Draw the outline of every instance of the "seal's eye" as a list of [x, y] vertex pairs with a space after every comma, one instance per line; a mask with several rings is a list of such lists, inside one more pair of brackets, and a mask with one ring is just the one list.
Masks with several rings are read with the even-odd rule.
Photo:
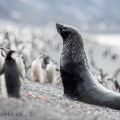
[[65, 27], [62, 29], [67, 30], [67, 28]]

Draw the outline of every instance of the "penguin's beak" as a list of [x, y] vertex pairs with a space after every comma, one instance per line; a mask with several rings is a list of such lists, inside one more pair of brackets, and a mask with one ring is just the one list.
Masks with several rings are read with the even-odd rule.
[[61, 35], [61, 30], [63, 25], [62, 25], [58, 23], [56, 23], [56, 28], [59, 34]]
[[58, 63], [53, 60], [51, 60], [54, 66], [55, 65], [57, 64]]
[[45, 57], [45, 54], [43, 54], [43, 57]]
[[45, 56], [45, 54], [44, 54], [39, 58], [44, 58]]
[[54, 65], [58, 64], [56, 63], [58, 62], [54, 62]]

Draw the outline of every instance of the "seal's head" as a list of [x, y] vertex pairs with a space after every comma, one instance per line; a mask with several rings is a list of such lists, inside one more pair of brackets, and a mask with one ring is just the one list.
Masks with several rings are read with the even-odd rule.
[[63, 44], [60, 62], [61, 64], [61, 68], [65, 68], [63, 69], [72, 73], [75, 71], [83, 71], [87, 69], [88, 67], [88, 65], [86, 55], [84, 50], [84, 46], [82, 37], [78, 30], [75, 28], [71, 26], [60, 24], [56, 23], [56, 27], [58, 32], [62, 37], [63, 39]]
[[75, 35], [73, 34], [78, 33], [78, 30], [75, 28], [71, 26], [65, 25], [58, 23], [56, 23], [56, 27], [59, 34], [62, 36], [63, 40], [65, 40], [70, 36]]

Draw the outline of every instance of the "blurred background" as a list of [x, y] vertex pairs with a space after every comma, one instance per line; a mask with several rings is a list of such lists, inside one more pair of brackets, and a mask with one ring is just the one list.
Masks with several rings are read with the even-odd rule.
[[96, 33], [119, 33], [120, 29], [120, 9], [119, 4], [120, 6], [120, 1], [118, 0], [113, 0], [115, 1], [109, 0], [74, 0], [76, 1], [68, 0], [62, 0], [58, 1], [54, 0], [0, 0], [0, 17], [2, 22], [8, 21], [13, 22], [19, 24], [34, 25], [40, 27], [50, 24], [51, 24], [53, 27], [56, 22], [58, 22], [71, 25], [76, 27], [82, 31], [88, 32], [91, 33], [91, 32]]
[[[33, 59], [37, 56], [38, 52], [43, 52], [52, 57], [52, 59], [56, 60], [58, 64], [57, 66], [59, 67], [60, 55], [61, 54], [62, 42], [61, 36], [57, 34], [55, 23], [67, 24], [75, 27], [79, 30], [83, 37], [85, 43], [85, 47], [90, 66], [92, 67], [91, 62], [91, 57], [90, 53], [93, 53], [93, 58], [98, 67], [102, 69], [107, 73], [108, 73], [112, 76], [114, 75], [116, 70], [120, 67], [119, 61], [120, 47], [120, 9], [120, 1], [118, 0], [73, 0], [34, 0], [0, 0], [0, 15], [1, 31], [6, 31], [12, 33], [12, 38], [10, 33], [8, 38], [13, 42], [15, 40], [20, 41], [15, 45], [10, 45], [14, 48], [21, 43], [21, 40], [25, 45], [27, 42], [27, 47], [31, 49], [29, 43], [32, 43], [32, 47], [36, 54], [32, 55]], [[1, 43], [5, 35], [1, 35], [0, 39]]]

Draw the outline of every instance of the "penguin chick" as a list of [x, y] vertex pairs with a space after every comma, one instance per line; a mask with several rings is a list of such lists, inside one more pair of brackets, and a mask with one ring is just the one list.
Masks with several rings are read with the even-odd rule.
[[46, 67], [47, 75], [46, 73], [46, 78], [48, 82], [54, 85], [57, 83], [55, 83], [56, 69], [56, 64], [52, 59], [49, 64], [48, 63]]
[[[15, 60], [18, 67], [19, 71], [21, 74], [22, 78], [20, 78], [20, 80], [23, 84], [25, 81], [22, 81], [25, 79], [26, 75], [26, 68], [24, 59], [22, 55], [18, 55]], [[23, 78], [24, 78], [24, 79], [23, 80]]]
[[27, 48], [28, 47], [23, 47], [22, 51], [20, 52], [22, 53], [26, 63], [27, 62], [31, 59], [31, 49]]
[[3, 42], [3, 47], [9, 49], [10, 47], [10, 41], [7, 39], [6, 38]]
[[45, 67], [48, 63], [49, 64], [51, 58], [49, 57], [51, 56], [45, 56], [43, 59], [43, 64]]
[[18, 98], [16, 99], [20, 98], [20, 86], [19, 73], [17, 65], [15, 61], [15, 56], [16, 58], [17, 54], [15, 51], [9, 51], [5, 59], [5, 62], [1, 71], [0, 70], [0, 75], [2, 75], [2, 83], [4, 84], [1, 84], [2, 91], [4, 92], [3, 95], [5, 98], [11, 97]]
[[60, 74], [58, 74], [55, 79], [56, 85], [59, 86], [63, 87], [62, 82], [62, 80]]
[[43, 82], [43, 75], [42, 64], [43, 58], [45, 55], [44, 54], [40, 54], [32, 63], [31, 68], [31, 76], [33, 80], [39, 82]]
[[12, 50], [17, 51], [17, 48], [15, 43], [11, 43], [10, 48]]

